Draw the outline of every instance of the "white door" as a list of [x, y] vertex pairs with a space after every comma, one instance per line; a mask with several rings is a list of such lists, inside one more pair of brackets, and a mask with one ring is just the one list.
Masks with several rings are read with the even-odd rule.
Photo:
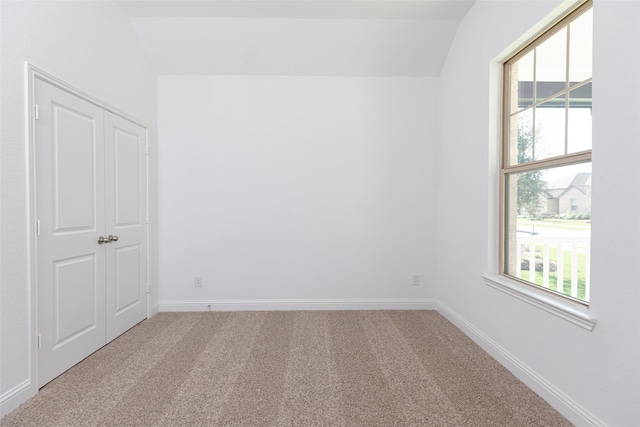
[[38, 359], [38, 387], [42, 386], [146, 317], [147, 307], [146, 154], [147, 135], [145, 129], [65, 91], [36, 78], [34, 90], [38, 113], [35, 125], [35, 147], [37, 239], [37, 289], [39, 350]]
[[105, 155], [106, 197], [106, 234], [114, 237], [110, 243], [105, 245], [106, 255], [106, 289], [107, 343], [146, 318], [147, 312], [147, 274], [146, 207], [147, 180], [146, 167], [146, 152], [147, 138], [145, 129], [121, 117], [105, 111]]
[[38, 332], [40, 339], [38, 374], [39, 386], [43, 385], [105, 344], [105, 249], [97, 241], [105, 230], [104, 165], [104, 134], [102, 109], [36, 78], [35, 88], [38, 117], [35, 128], [36, 206], [39, 234], [37, 241], [37, 278]]

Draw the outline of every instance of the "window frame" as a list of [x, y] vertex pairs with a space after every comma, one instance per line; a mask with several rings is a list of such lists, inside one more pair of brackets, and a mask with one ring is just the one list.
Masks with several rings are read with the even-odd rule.
[[[501, 72], [500, 123], [499, 151], [498, 234], [498, 277], [493, 278], [485, 276], [488, 285], [504, 288], [506, 284], [509, 289], [508, 293], [515, 291], [529, 299], [537, 299], [535, 295], [539, 294], [543, 296], [542, 300], [550, 300], [554, 306], [568, 305], [573, 312], [576, 308], [580, 318], [585, 318], [585, 310], [588, 310], [589, 302], [576, 299], [553, 290], [548, 289], [507, 273], [506, 258], [508, 248], [506, 240], [507, 236], [507, 176], [519, 173], [592, 162], [592, 149], [571, 153], [561, 155], [519, 164], [510, 165], [510, 142], [511, 118], [514, 113], [511, 108], [512, 84], [510, 76], [510, 66], [565, 28], [594, 6], [592, 0], [588, 0], [571, 9], [558, 20], [536, 36], [532, 37], [527, 43], [501, 63]], [[535, 111], [536, 107], [563, 94], [568, 97], [571, 91], [588, 84], [592, 83], [592, 76], [573, 86], [569, 84], [561, 91], [539, 100], [533, 98], [531, 105], [521, 111], [531, 108]], [[569, 62], [569, 52], [567, 48], [567, 65]], [[520, 292], [517, 288], [523, 288]], [[586, 329], [592, 329], [592, 325]]]

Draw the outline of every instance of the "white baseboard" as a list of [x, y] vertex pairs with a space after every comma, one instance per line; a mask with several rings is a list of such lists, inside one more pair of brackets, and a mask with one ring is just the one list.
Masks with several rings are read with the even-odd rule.
[[441, 302], [437, 302], [437, 311], [450, 321], [525, 384], [544, 399], [559, 412], [578, 427], [607, 427], [604, 423], [557, 388], [519, 359], [514, 356], [453, 310]]
[[308, 310], [434, 310], [438, 307], [435, 299], [409, 299], [282, 299], [220, 300], [199, 300], [195, 301], [185, 300], [167, 300], [159, 302], [159, 312], [215, 311], [290, 311], [297, 310], [301, 311]]
[[34, 396], [37, 390], [34, 391], [32, 387], [31, 381], [27, 379], [13, 388], [0, 395], [0, 418], [16, 409], [19, 406], [30, 398]]
[[148, 317], [150, 318], [157, 314], [160, 311], [159, 302], [154, 302], [150, 307], [149, 311], [149, 315]]

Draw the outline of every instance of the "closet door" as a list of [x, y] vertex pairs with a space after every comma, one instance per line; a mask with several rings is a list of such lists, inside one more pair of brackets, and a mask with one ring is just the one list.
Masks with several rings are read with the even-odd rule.
[[146, 129], [36, 77], [34, 85], [35, 101], [38, 113], [35, 122], [35, 197], [37, 222], [36, 257], [38, 356], [38, 383], [40, 387], [144, 319], [147, 314], [147, 138]]
[[37, 238], [37, 323], [40, 352], [38, 359], [38, 385], [42, 386], [105, 344], [105, 245], [97, 242], [105, 233], [104, 129], [102, 109], [36, 78], [34, 87], [38, 114], [35, 123], [35, 147]]
[[146, 155], [147, 137], [145, 129], [121, 117], [105, 111], [106, 234], [111, 237], [111, 242], [105, 246], [106, 252], [106, 311], [107, 343], [147, 317], [147, 232], [146, 215], [147, 203], [146, 199], [147, 189]]

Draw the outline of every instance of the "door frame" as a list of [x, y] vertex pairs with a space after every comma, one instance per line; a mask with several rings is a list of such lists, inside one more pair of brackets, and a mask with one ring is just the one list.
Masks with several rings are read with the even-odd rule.
[[29, 347], [28, 352], [30, 356], [29, 371], [30, 384], [33, 388], [35, 395], [39, 390], [38, 365], [38, 318], [37, 235], [36, 195], [35, 130], [36, 121], [35, 80], [39, 79], [144, 128], [147, 140], [146, 153], [146, 237], [147, 252], [146, 257], [147, 264], [146, 269], [147, 280], [146, 287], [146, 318], [151, 317], [150, 285], [151, 261], [149, 213], [150, 202], [149, 197], [150, 162], [149, 158], [150, 128], [146, 123], [123, 111], [35, 66], [29, 62], [25, 62], [25, 121], [27, 149], [27, 174], [28, 194], [27, 201], [28, 239], [27, 246], [29, 251], [27, 278], [28, 283], [29, 319]]

